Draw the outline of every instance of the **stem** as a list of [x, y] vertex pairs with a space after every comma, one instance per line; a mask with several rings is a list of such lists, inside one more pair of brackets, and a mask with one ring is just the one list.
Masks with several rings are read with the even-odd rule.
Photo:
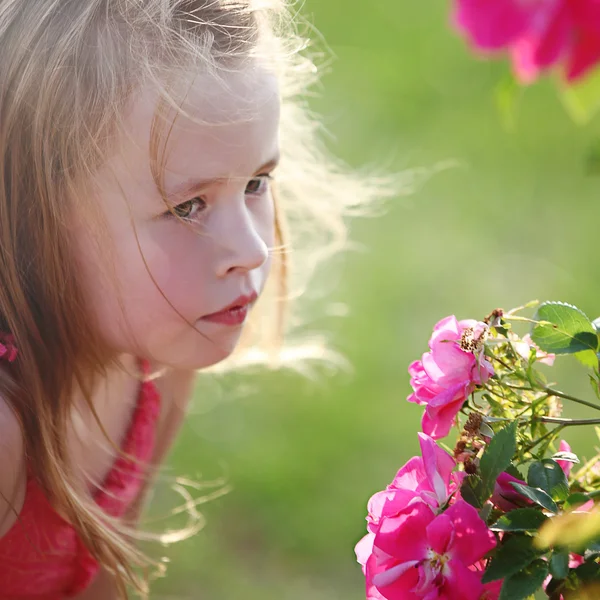
[[[576, 403], [590, 407], [596, 410], [600, 410], [600, 405], [575, 397], [564, 393], [549, 387], [542, 387], [540, 391], [544, 391], [548, 396], [553, 396], [572, 401]], [[511, 389], [522, 391], [535, 391], [533, 388], [524, 386], [517, 386], [504, 382], [500, 384]]]
[[519, 306], [512, 309], [503, 315], [503, 318], [507, 319], [517, 314], [516, 313], [526, 309], [533, 308], [540, 305], [540, 300], [536, 300], [528, 303], [524, 305]]
[[569, 395], [549, 387], [544, 387], [543, 390], [550, 395], [573, 401], [574, 402], [593, 408], [600, 411], [600, 406], [591, 402]]
[[563, 427], [571, 426], [586, 425], [600, 425], [600, 418], [596, 419], [573, 419], [554, 417], [536, 417], [536, 420], [546, 423], [550, 423], [559, 425]]
[[549, 395], [547, 394], [543, 396], [539, 398], [538, 398], [525, 407], [521, 412], [516, 414], [514, 418], [519, 418], [521, 417], [527, 412], [531, 410], [532, 411], [540, 404], [544, 402], [548, 399]]
[[530, 318], [514, 315], [513, 315], [508, 314], [503, 317], [506, 321], [518, 321], [536, 324], [540, 324], [540, 321]]
[[507, 369], [512, 371], [512, 367], [505, 362], [503, 360], [496, 356], [491, 356], [492, 359], [498, 362]]
[[548, 432], [538, 439], [534, 441], [524, 448], [524, 452], [530, 452], [541, 442], [559, 434], [565, 426], [564, 424], [560, 424], [555, 428]]
[[526, 386], [516, 385], [510, 384], [502, 381], [501, 385], [505, 386], [511, 389], [522, 391], [535, 391], [534, 388]]

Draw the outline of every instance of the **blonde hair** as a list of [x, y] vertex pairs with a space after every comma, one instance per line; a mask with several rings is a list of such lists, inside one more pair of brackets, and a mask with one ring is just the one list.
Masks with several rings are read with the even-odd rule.
[[[92, 203], [84, 200], [93, 175], [105, 160], [120, 129], [127, 104], [141, 85], [152, 81], [160, 88], [166, 102], [177, 105], [170, 93], [169, 73], [202, 69], [214, 72], [235, 68], [255, 56], [270, 59], [279, 76], [283, 103], [281, 127], [282, 159], [276, 182], [276, 221], [277, 247], [267, 293], [252, 316], [261, 326], [250, 327], [239, 354], [277, 362], [281, 354], [287, 300], [291, 289], [301, 291], [311, 270], [324, 257], [344, 246], [346, 232], [343, 217], [373, 196], [373, 188], [329, 158], [320, 143], [317, 123], [309, 113], [302, 96], [317, 75], [313, 63], [303, 53], [307, 43], [295, 33], [290, 11], [281, 0], [0, 0], [0, 216], [0, 330], [13, 333], [19, 352], [19, 359], [0, 372], [0, 393], [17, 415], [24, 435], [27, 461], [54, 507], [68, 519], [97, 560], [116, 576], [122, 598], [129, 584], [142, 593], [146, 588], [135, 569], [152, 563], [133, 547], [132, 540], [118, 533], [94, 503], [79, 492], [77, 475], [69, 462], [66, 441], [75, 384], [83, 391], [92, 412], [91, 393], [95, 383], [113, 359], [89, 315], [74, 265], [76, 260], [65, 222], [76, 201], [93, 213]], [[290, 268], [290, 257], [304, 270]]]

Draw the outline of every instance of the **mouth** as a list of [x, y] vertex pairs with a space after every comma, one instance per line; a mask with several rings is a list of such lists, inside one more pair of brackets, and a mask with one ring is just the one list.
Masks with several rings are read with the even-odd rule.
[[232, 302], [219, 311], [202, 317], [202, 321], [210, 322], [232, 326], [240, 325], [245, 321], [250, 308], [257, 298], [257, 293], [253, 292], [249, 295], [241, 295]]

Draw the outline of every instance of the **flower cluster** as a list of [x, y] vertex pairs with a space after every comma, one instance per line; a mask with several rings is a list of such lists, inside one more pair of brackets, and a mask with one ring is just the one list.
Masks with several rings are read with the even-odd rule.
[[476, 51], [490, 52], [505, 51], [510, 54], [517, 78], [524, 83], [532, 82], [544, 71], [557, 66], [562, 68], [566, 80], [572, 82], [585, 76], [600, 60], [600, 3], [594, 0], [456, 0], [454, 19], [456, 24], [466, 35]]
[[[568, 600], [600, 583], [600, 512], [596, 512], [593, 499], [600, 487], [600, 454], [572, 473], [579, 460], [560, 435], [564, 427], [600, 423], [600, 419], [569, 419], [562, 416], [562, 402], [567, 400], [600, 410], [599, 336], [593, 323], [578, 309], [568, 304], [547, 302], [540, 305], [532, 319], [520, 314], [533, 304], [504, 313], [500, 308], [481, 321], [446, 318], [435, 325], [427, 353], [408, 367], [413, 391], [407, 400], [424, 408], [419, 442], [422, 455], [409, 459], [383, 491], [375, 493], [368, 502], [367, 532], [354, 549], [365, 574], [367, 600], [526, 600], [539, 588], [554, 600]], [[574, 397], [549, 386], [538, 365], [552, 366], [557, 355], [573, 354], [586, 366], [598, 403]], [[436, 440], [448, 436], [453, 429], [457, 437], [452, 454], [440, 446]], [[530, 334], [517, 335], [512, 326], [524, 322], [533, 324]]]
[[458, 497], [458, 489], [464, 473], [454, 472], [456, 461], [427, 435], [419, 433], [422, 456], [413, 457], [400, 469], [392, 482], [385, 490], [374, 495], [368, 505], [368, 533], [356, 546], [356, 554], [367, 580], [367, 598], [375, 599], [461, 598], [465, 600], [479, 600], [483, 593], [481, 562], [486, 553], [496, 545], [495, 537], [473, 507]]

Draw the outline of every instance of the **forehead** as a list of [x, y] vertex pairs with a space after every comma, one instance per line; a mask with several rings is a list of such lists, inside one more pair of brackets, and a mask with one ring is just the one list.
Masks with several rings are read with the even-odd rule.
[[[143, 87], [134, 97], [125, 116], [117, 151], [109, 160], [106, 165], [121, 184], [123, 178], [132, 179], [140, 186], [147, 187], [153, 182], [151, 167], [153, 145], [157, 143], [159, 153], [164, 153], [165, 167], [164, 176], [166, 189], [171, 184], [175, 185], [184, 177], [208, 178], [247, 175], [277, 154], [280, 101], [277, 78], [273, 73], [255, 64], [239, 71], [218, 74], [201, 74], [181, 81], [171, 102], [165, 100], [165, 94], [154, 86]], [[158, 138], [154, 137], [153, 132], [158, 132]]]

